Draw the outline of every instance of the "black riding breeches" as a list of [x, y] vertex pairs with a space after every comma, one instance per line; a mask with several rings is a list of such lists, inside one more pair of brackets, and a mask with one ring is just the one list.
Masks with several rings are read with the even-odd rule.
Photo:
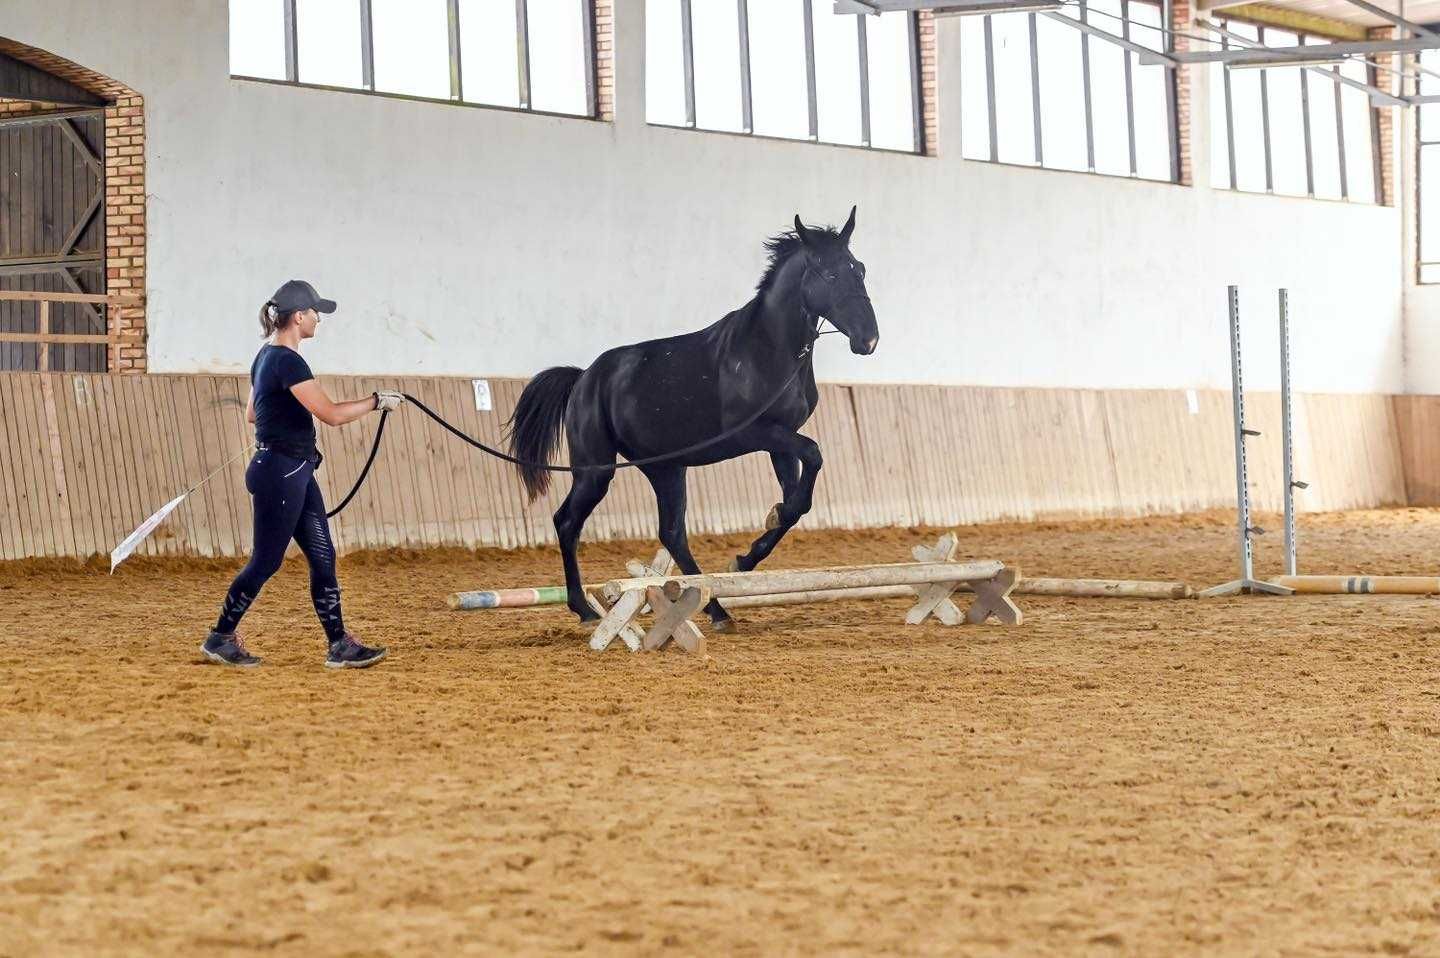
[[214, 631], [231, 634], [266, 582], [281, 566], [287, 546], [293, 538], [309, 563], [311, 593], [314, 609], [330, 642], [342, 638], [344, 631], [334, 551], [321, 492], [314, 476], [314, 463], [269, 449], [260, 449], [252, 459], [246, 472], [246, 486], [252, 497], [254, 521], [253, 550], [248, 563], [233, 580]]

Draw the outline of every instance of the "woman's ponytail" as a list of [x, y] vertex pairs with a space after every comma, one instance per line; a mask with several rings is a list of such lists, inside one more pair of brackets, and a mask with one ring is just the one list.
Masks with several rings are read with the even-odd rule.
[[259, 322], [262, 329], [262, 338], [267, 338], [286, 326], [292, 313], [280, 314], [273, 299], [261, 305], [259, 312]]

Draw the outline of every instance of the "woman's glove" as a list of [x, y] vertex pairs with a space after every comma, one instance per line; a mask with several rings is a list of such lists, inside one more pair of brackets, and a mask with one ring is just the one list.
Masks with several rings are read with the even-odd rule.
[[374, 393], [377, 410], [388, 411], [394, 410], [405, 402], [405, 397], [401, 393], [393, 391], [379, 391]]

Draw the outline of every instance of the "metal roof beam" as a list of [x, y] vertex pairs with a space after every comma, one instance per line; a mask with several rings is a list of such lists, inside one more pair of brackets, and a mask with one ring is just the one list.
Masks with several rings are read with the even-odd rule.
[[1426, 26], [1412, 22], [1393, 12], [1384, 9], [1366, 0], [1346, 0], [1347, 3], [1390, 23], [1422, 36], [1436, 36], [1437, 34]]
[[[1347, 77], [1332, 68], [1306, 67], [1310, 72], [1329, 80], [1338, 85], [1345, 85], [1369, 94], [1372, 104], [1379, 106], [1409, 106], [1407, 100], [1371, 85]], [[1257, 41], [1233, 33], [1208, 20], [1199, 20], [1200, 25], [1232, 40], [1253, 45], [1241, 51], [1268, 54], [1273, 52], [1275, 48], [1260, 46]], [[1279, 48], [1286, 50], [1306, 51], [1313, 55], [1319, 46]], [[1333, 52], [1334, 47], [1344, 45], [1328, 44], [1323, 47], [1328, 52]]]
[[[1121, 37], [1087, 23], [1053, 12], [1047, 12], [1042, 15], [1092, 36], [1138, 54], [1160, 56], [1162, 65], [1173, 67], [1179, 64], [1169, 55]], [[1146, 62], [1143, 58], [1142, 63]]]
[[1019, 12], [1023, 10], [1034, 11], [1039, 7], [1058, 8], [1061, 4], [1060, 0], [1049, 2], [1045, 0], [833, 0], [833, 13], [840, 14], [876, 15], [887, 12], [908, 12], [928, 10], [940, 15], [950, 14]]
[[1225, 8], [1223, 13], [1216, 14], [1228, 20], [1275, 28], [1325, 39], [1327, 41], [1366, 41], [1371, 39], [1365, 27], [1358, 24], [1262, 3], [1247, 2]]
[[[1259, 61], [1282, 63], [1286, 59], [1305, 59], [1314, 57], [1317, 51], [1312, 47], [1272, 47], [1257, 46], [1248, 48], [1201, 51], [1178, 51], [1169, 55], [1181, 63], [1239, 63]], [[1415, 52], [1440, 48], [1440, 34], [1414, 38], [1326, 44], [1324, 52], [1335, 56], [1368, 55]], [[1163, 55], [1153, 53], [1140, 55], [1140, 64], [1154, 65], [1163, 63]]]

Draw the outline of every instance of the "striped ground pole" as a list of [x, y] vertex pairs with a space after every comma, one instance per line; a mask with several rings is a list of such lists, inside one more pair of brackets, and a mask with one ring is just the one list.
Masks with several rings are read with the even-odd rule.
[[450, 607], [457, 610], [469, 610], [528, 607], [541, 605], [564, 604], [567, 600], [567, 589], [562, 586], [473, 591], [454, 593], [447, 600]]

